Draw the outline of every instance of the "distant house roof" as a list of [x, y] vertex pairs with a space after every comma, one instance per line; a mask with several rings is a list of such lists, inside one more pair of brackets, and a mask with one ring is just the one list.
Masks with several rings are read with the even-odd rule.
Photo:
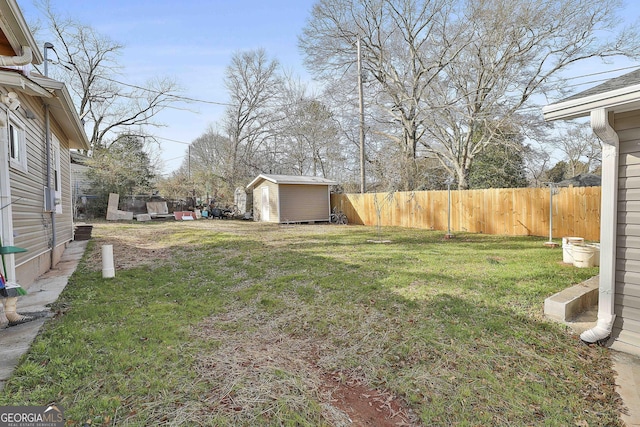
[[561, 102], [563, 102], [608, 92], [618, 89], [626, 88], [635, 84], [640, 84], [640, 69], [639, 69], [618, 77], [610, 79], [601, 84], [588, 89], [568, 97]]
[[266, 180], [278, 184], [291, 184], [314, 185], [337, 185], [338, 182], [321, 177], [311, 176], [283, 175], [260, 174], [247, 185], [247, 189], [252, 189], [260, 180]]
[[560, 187], [567, 187], [571, 186], [578, 187], [584, 187], [601, 186], [601, 176], [593, 174], [580, 174], [570, 178], [569, 178], [558, 183], [556, 185]]
[[80, 153], [76, 151], [70, 151], [70, 153], [71, 163], [76, 164], [84, 165], [91, 159], [87, 155]]
[[640, 109], [640, 69], [609, 80], [597, 86], [578, 93], [558, 102], [546, 106], [542, 109], [545, 120], [571, 119], [581, 117], [589, 116], [592, 110], [603, 108], [613, 112], [618, 113]]

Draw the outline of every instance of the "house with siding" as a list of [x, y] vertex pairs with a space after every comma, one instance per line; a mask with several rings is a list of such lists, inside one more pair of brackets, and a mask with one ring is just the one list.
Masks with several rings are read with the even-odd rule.
[[640, 355], [640, 70], [636, 70], [543, 108], [544, 120], [568, 120], [588, 116], [593, 130], [603, 143], [602, 160], [600, 250], [600, 277], [598, 297], [598, 318], [596, 326], [580, 335], [585, 342], [605, 342], [614, 349]]
[[89, 143], [67, 87], [62, 83], [37, 74], [31, 66], [43, 64], [43, 56], [34, 39], [15, 0], [0, 0], [0, 235], [2, 246], [16, 246], [27, 251], [5, 255], [8, 276], [26, 288], [39, 276], [58, 262], [66, 246], [73, 238], [72, 198], [70, 149], [88, 149]]
[[338, 184], [336, 182], [322, 177], [260, 174], [247, 186], [247, 190], [253, 195], [253, 218], [257, 221], [279, 223], [312, 222], [328, 222], [330, 218], [330, 186]]

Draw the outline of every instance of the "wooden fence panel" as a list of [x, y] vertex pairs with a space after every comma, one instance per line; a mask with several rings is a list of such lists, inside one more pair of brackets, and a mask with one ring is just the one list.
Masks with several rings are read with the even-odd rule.
[[[447, 231], [450, 216], [451, 232], [461, 231], [487, 234], [549, 236], [549, 200], [551, 193], [548, 188], [521, 188], [451, 191], [438, 191], [350, 194], [331, 194], [331, 204], [344, 212], [352, 224], [422, 228]], [[558, 189], [553, 196], [552, 234], [555, 239], [567, 236], [579, 236], [592, 241], [599, 241], [600, 213], [600, 187], [571, 187]]]

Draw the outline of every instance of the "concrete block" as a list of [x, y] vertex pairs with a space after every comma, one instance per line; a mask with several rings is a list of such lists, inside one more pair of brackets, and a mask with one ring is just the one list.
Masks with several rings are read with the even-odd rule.
[[598, 303], [599, 289], [599, 276], [596, 276], [582, 283], [573, 286], [555, 294], [544, 300], [544, 314], [551, 319], [563, 322], [569, 321], [577, 316], [577, 315]]
[[119, 219], [118, 218], [118, 211], [119, 195], [114, 193], [110, 193], [109, 198], [106, 219], [110, 221]]
[[144, 222], [149, 221], [153, 220], [152, 219], [150, 214], [137, 214], [136, 217], [137, 221]]
[[151, 214], [167, 215], [168, 213], [168, 207], [166, 202], [147, 202], [146, 205], [148, 213]]
[[119, 220], [129, 220], [129, 221], [133, 220], [133, 212], [124, 211], [118, 210], [116, 214], [116, 219]]

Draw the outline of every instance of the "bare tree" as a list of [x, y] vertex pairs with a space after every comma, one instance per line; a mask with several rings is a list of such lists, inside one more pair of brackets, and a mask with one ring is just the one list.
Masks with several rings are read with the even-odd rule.
[[338, 123], [333, 114], [325, 103], [315, 96], [308, 94], [306, 85], [290, 76], [285, 76], [280, 103], [280, 112], [282, 119], [277, 126], [279, 145], [278, 149], [281, 158], [279, 162], [287, 172], [302, 175], [329, 177], [344, 160], [340, 143]]
[[401, 186], [405, 190], [414, 188], [418, 172], [416, 162], [417, 144], [424, 134], [424, 98], [431, 83], [445, 66], [456, 56], [463, 42], [459, 38], [461, 31], [451, 10], [453, 0], [434, 0], [430, 1], [412, 0], [397, 1], [393, 0], [320, 0], [313, 8], [311, 17], [300, 39], [300, 45], [306, 56], [306, 65], [320, 78], [333, 79], [343, 75], [349, 67], [353, 67], [357, 59], [354, 44], [360, 38], [363, 55], [363, 69], [375, 82], [375, 106], [383, 111], [388, 125], [383, 131], [387, 138], [395, 143], [402, 163], [397, 166], [402, 175]]
[[398, 168], [402, 171], [402, 189], [414, 188], [419, 173], [415, 159], [421, 155], [434, 156], [456, 177], [460, 188], [468, 188], [467, 177], [474, 158], [491, 144], [500, 143], [497, 139], [503, 129], [517, 129], [531, 124], [535, 95], [543, 95], [561, 88], [560, 72], [580, 60], [597, 57], [606, 58], [618, 55], [637, 56], [640, 46], [636, 32], [629, 29], [618, 31], [615, 13], [620, 3], [616, 0], [591, 1], [583, 0], [562, 0], [539, 2], [524, 0], [479, 0], [466, 2], [453, 0], [321, 0], [316, 4], [299, 43], [306, 55], [306, 65], [319, 77], [338, 80], [356, 61], [352, 44], [357, 37], [361, 37], [366, 71], [375, 79], [376, 95], [369, 98], [368, 105], [384, 113], [379, 122], [387, 121], [387, 137], [396, 143], [403, 155]]
[[279, 63], [274, 59], [269, 59], [263, 49], [235, 53], [226, 71], [225, 82], [230, 99], [224, 119], [224, 129], [230, 144], [228, 157], [225, 161], [227, 168], [225, 175], [231, 189], [251, 176], [262, 171], [268, 143], [273, 136], [273, 127], [280, 117], [275, 111], [275, 106], [280, 92], [281, 80], [278, 73]]
[[63, 67], [52, 67], [52, 73], [58, 78], [66, 82], [76, 99], [80, 117], [91, 124], [90, 139], [92, 147], [105, 147], [111, 135], [133, 128], [138, 129], [144, 126], [160, 126], [154, 119], [159, 112], [177, 102], [178, 86], [172, 79], [160, 77], [154, 78], [140, 86], [123, 83], [117, 80], [121, 67], [117, 58], [125, 46], [96, 31], [91, 27], [69, 18], [63, 18], [54, 11], [49, 0], [43, 0], [39, 5], [46, 17], [51, 35], [56, 40], [51, 40], [59, 62]]
[[[421, 141], [426, 149], [451, 167], [456, 175], [461, 188], [467, 188], [467, 177], [474, 158], [495, 140], [501, 129], [531, 126], [533, 120], [527, 108], [534, 106], [532, 96], [560, 90], [559, 73], [576, 62], [593, 57], [604, 58], [619, 55], [637, 56], [638, 52], [637, 33], [629, 30], [614, 34], [614, 39], [607, 39], [601, 30], [615, 28], [615, 12], [618, 2], [613, 0], [593, 3], [582, 0], [570, 0], [547, 2], [484, 0], [469, 3], [466, 10], [468, 38], [472, 42], [466, 44], [460, 55], [439, 76], [439, 85], [433, 85], [429, 100], [437, 99], [447, 108], [433, 108], [428, 138]], [[552, 86], [552, 77], [556, 80]]]
[[582, 173], [587, 173], [597, 169], [601, 163], [601, 144], [600, 140], [592, 131], [588, 123], [568, 123], [556, 136], [549, 144], [562, 153], [567, 162], [567, 173], [572, 177]]

